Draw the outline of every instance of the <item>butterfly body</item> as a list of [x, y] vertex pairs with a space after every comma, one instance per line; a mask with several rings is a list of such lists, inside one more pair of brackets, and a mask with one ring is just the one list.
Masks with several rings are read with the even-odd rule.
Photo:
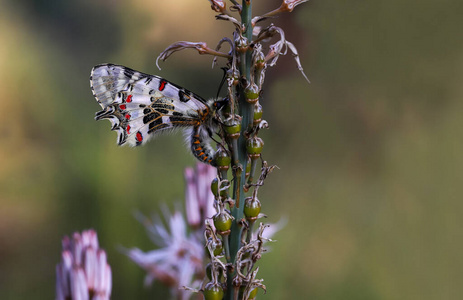
[[94, 96], [103, 109], [95, 115], [95, 120], [107, 119], [112, 123], [112, 130], [118, 131], [118, 145], [127, 144], [133, 146], [138, 146], [147, 142], [151, 137], [163, 132], [179, 128], [187, 129], [190, 148], [194, 156], [205, 163], [214, 164], [214, 151], [210, 144], [210, 139], [217, 126], [216, 112], [223, 104], [225, 100], [206, 100], [195, 94], [160, 77], [139, 72], [123, 66], [111, 64], [102, 64], [94, 67], [91, 72], [90, 81], [91, 88]]

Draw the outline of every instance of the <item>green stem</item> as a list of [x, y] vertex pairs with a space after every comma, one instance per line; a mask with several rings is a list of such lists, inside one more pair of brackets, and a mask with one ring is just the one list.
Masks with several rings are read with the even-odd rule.
[[246, 243], [250, 243], [252, 237], [252, 233], [254, 228], [255, 220], [251, 220], [253, 221], [249, 221], [249, 227], [247, 233], [246, 239]]
[[257, 163], [257, 159], [255, 158], [256, 159], [251, 159], [251, 168], [248, 179], [247, 183], [248, 185], [252, 184], [253, 180], [254, 180], [254, 176], [256, 168]]
[[[231, 262], [234, 263], [236, 258], [237, 253], [241, 246], [242, 225], [240, 225], [240, 221], [245, 217], [243, 212], [245, 195], [243, 185], [246, 181], [246, 167], [247, 163], [246, 140], [245, 132], [252, 126], [253, 119], [252, 112], [253, 106], [247, 102], [244, 91], [245, 86], [239, 86], [239, 113], [242, 117], [241, 133], [238, 142], [237, 150], [238, 154], [239, 166], [244, 169], [240, 172], [235, 172], [235, 176], [240, 176], [240, 178], [235, 178], [234, 183], [239, 185], [234, 187], [234, 197], [237, 205], [232, 210], [234, 221], [232, 225], [230, 236], [230, 252]], [[246, 29], [244, 35], [250, 43], [252, 39], [252, 0], [243, 0], [242, 5], [241, 20]], [[246, 53], [244, 63], [240, 62], [240, 73], [246, 80], [250, 80], [252, 55], [250, 48]], [[227, 287], [227, 292], [224, 299], [231, 300], [235, 298], [235, 290], [232, 281], [237, 271], [228, 274]]]
[[229, 262], [230, 262], [229, 240], [229, 236], [228, 235], [224, 235], [223, 237], [222, 235], [222, 240], [225, 251], [225, 257], [228, 263]]

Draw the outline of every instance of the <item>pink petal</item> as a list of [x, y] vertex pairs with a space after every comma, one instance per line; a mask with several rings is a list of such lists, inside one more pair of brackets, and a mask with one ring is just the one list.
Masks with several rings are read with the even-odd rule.
[[70, 278], [71, 282], [71, 288], [72, 300], [88, 300], [89, 298], [89, 294], [87, 285], [84, 271], [81, 267], [76, 267], [72, 270]]
[[184, 172], [185, 181], [186, 181], [185, 195], [186, 209], [187, 220], [189, 225], [195, 227], [200, 226], [201, 222], [200, 207], [198, 199], [198, 192], [193, 168], [186, 168]]

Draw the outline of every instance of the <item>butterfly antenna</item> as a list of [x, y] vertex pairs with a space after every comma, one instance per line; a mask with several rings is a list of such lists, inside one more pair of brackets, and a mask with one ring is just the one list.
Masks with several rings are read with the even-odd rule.
[[220, 68], [222, 69], [224, 73], [220, 84], [219, 87], [216, 97], [217, 100], [219, 97], [220, 92], [224, 85], [226, 80], [226, 77], [228, 69], [225, 67]]

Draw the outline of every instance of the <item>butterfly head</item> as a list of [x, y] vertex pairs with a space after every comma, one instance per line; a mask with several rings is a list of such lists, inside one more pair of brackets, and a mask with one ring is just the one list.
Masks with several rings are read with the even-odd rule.
[[220, 110], [224, 107], [229, 103], [229, 101], [228, 97], [224, 97], [226, 98], [221, 98], [209, 100], [212, 101], [212, 102], [210, 106], [213, 111], [216, 112]]

